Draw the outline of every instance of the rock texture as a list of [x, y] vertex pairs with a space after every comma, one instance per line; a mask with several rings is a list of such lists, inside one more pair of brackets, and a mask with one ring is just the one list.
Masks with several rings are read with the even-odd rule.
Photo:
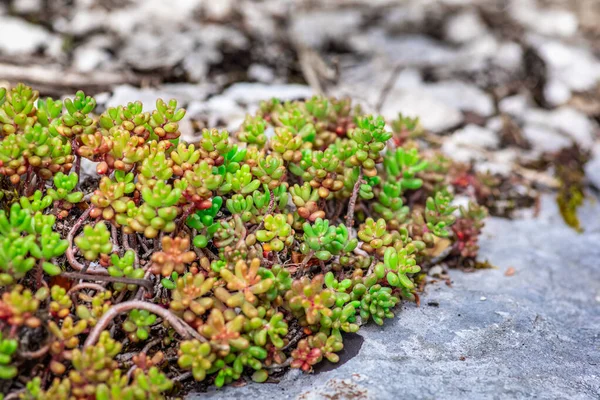
[[[436, 398], [451, 399], [597, 399], [600, 395], [600, 271], [598, 267], [600, 231], [599, 205], [587, 204], [581, 212], [586, 231], [579, 235], [562, 223], [551, 196], [543, 198], [540, 216], [517, 221], [493, 218], [488, 221], [482, 243], [481, 256], [498, 268], [470, 273], [451, 271], [452, 287], [439, 283], [428, 286], [419, 308], [411, 304], [403, 306], [395, 318], [381, 327], [370, 324], [358, 331], [364, 340], [356, 355], [335, 369], [312, 375], [291, 371], [278, 384], [249, 384], [245, 387], [211, 391], [205, 394], [190, 395], [189, 399], [333, 399], [432, 399]], [[360, 340], [353, 340], [350, 346], [358, 347]], [[505, 272], [513, 268], [514, 274]]]

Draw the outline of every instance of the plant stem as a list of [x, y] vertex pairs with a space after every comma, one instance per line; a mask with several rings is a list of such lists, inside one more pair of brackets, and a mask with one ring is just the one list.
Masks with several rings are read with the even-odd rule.
[[[122, 228], [121, 234], [122, 233], [123, 242], [123, 246], [125, 250], [125, 251], [132, 250], [133, 250], [129, 242], [129, 235], [126, 234]], [[134, 267], [135, 269], [139, 268], [139, 257], [137, 251], [134, 251]]]
[[[83, 289], [89, 289], [94, 290], [98, 292], [107, 290], [106, 288], [98, 284], [87, 282], [89, 283], [81, 283], [77, 284], [70, 288], [68, 292], [67, 291], [67, 295], [69, 295]], [[95, 280], [98, 277], [94, 277]]]
[[[73, 269], [77, 271], [81, 271], [87, 269], [84, 265], [78, 262], [75, 258], [73, 247], [73, 243], [75, 234], [80, 227], [87, 218], [92, 210], [92, 207], [90, 207], [82, 214], [73, 226], [69, 232], [67, 238], [68, 244], [69, 244], [65, 254], [68, 262]], [[100, 275], [108, 275], [108, 272], [104, 269], [94, 269], [87, 271], [87, 274]]]
[[92, 280], [110, 282], [122, 283], [127, 285], [131, 284], [145, 287], [147, 289], [152, 293], [153, 286], [152, 282], [146, 279], [140, 279], [121, 277], [103, 276], [86, 273], [69, 272], [65, 272], [60, 275], [64, 277], [73, 279]]
[[293, 357], [289, 357], [281, 364], [273, 364], [269, 366], [265, 367], [265, 369], [272, 370], [278, 369], [282, 369], [287, 367], [290, 366], [291, 362], [293, 361]]
[[18, 353], [21, 358], [30, 360], [31, 359], [36, 359], [46, 355], [50, 348], [50, 344], [48, 344], [35, 351], [29, 352], [20, 351], [19, 353]]
[[362, 178], [363, 176], [362, 169], [361, 167], [358, 178], [354, 186], [350, 200], [348, 205], [348, 209], [346, 217], [346, 223], [348, 227], [353, 227], [354, 221], [354, 216], [355, 206], [360, 186], [363, 183]]
[[120, 248], [119, 244], [118, 239], [117, 227], [111, 222], [110, 224], [111, 228], [111, 236], [113, 244], [113, 252], [117, 252], [120, 256]]
[[84, 349], [95, 344], [100, 336], [101, 332], [105, 330], [113, 319], [120, 314], [127, 312], [134, 309], [145, 310], [159, 316], [169, 323], [178, 334], [187, 340], [195, 338], [203, 342], [208, 341], [200, 335], [191, 327], [170, 311], [155, 304], [137, 300], [133, 300], [113, 305], [98, 321], [96, 325], [89, 334], [83, 346]]

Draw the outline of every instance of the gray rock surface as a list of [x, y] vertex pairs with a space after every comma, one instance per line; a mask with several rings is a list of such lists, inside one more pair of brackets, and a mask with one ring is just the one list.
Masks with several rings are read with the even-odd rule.
[[[481, 257], [490, 261], [497, 269], [466, 273], [451, 270], [452, 288], [440, 283], [428, 285], [419, 309], [412, 304], [404, 305], [395, 318], [381, 327], [370, 324], [358, 331], [364, 340], [356, 356], [335, 369], [314, 375], [306, 375], [293, 371], [284, 376], [279, 384], [250, 384], [241, 388], [229, 388], [191, 395], [188, 399], [412, 399], [524, 399], [597, 399], [600, 395], [600, 268], [597, 261], [600, 256], [600, 221], [597, 217], [600, 205], [587, 204], [580, 213], [586, 232], [578, 234], [563, 224], [551, 196], [542, 200], [541, 214], [536, 218], [513, 221], [493, 218], [488, 221], [482, 241]], [[515, 275], [505, 276], [505, 270], [514, 267]]]

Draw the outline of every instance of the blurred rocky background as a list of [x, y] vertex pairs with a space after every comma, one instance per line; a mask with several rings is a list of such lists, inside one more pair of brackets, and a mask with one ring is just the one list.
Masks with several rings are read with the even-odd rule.
[[[235, 127], [250, 108], [255, 107], [259, 101], [274, 96], [286, 99], [306, 97], [315, 92], [351, 97], [370, 110], [392, 119], [399, 112], [420, 117], [425, 128], [437, 134], [455, 133], [443, 146], [445, 152], [462, 161], [487, 159], [481, 168], [503, 173], [519, 158], [535, 159], [543, 152], [560, 150], [574, 142], [590, 150], [595, 143], [600, 113], [600, 0], [339, 0], [317, 1], [263, 0], [3, 0], [0, 4], [0, 80], [13, 84], [22, 80], [39, 88], [44, 95], [63, 96], [80, 89], [99, 95], [101, 107], [139, 99], [148, 102], [158, 96], [178, 98], [189, 109], [189, 116], [203, 125]], [[600, 186], [600, 173], [591, 172], [590, 177]], [[185, 135], [194, 135], [194, 129], [189, 125]]]
[[269, 398], [338, 399], [396, 398], [401, 393], [408, 398], [556, 398], [591, 399], [600, 397], [600, 272], [597, 261], [600, 254], [600, 207], [590, 200], [582, 210], [582, 235], [564, 225], [554, 199], [554, 191], [570, 179], [556, 175], [557, 165], [573, 163], [585, 170], [583, 181], [588, 199], [595, 200], [600, 186], [600, 0], [338, 0], [318, 1], [264, 0], [0, 0], [0, 86], [23, 81], [38, 88], [43, 95], [66, 96], [78, 89], [97, 95], [100, 108], [141, 99], [150, 108], [156, 97], [176, 98], [189, 110], [183, 138], [191, 142], [203, 126], [235, 128], [265, 98], [298, 99], [317, 93], [351, 97], [368, 110], [394, 119], [398, 113], [420, 117], [430, 141], [455, 160], [474, 164], [475, 169], [505, 179], [527, 181], [519, 186], [525, 196], [532, 187], [542, 194], [535, 207], [516, 221], [491, 218], [480, 254], [499, 269], [468, 274], [452, 271], [444, 281], [453, 283], [452, 289], [442, 283], [428, 286], [419, 309], [410, 304], [386, 327], [367, 326], [340, 368], [305, 377], [296, 371], [286, 375], [280, 385], [252, 385], [211, 393], [218, 398]]

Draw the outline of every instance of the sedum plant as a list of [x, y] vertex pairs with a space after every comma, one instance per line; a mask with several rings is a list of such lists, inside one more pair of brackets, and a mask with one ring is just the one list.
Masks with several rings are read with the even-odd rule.
[[[0, 385], [29, 399], [134, 399], [182, 396], [179, 379], [192, 379], [220, 387], [246, 378], [265, 383], [273, 371], [289, 366], [308, 372], [323, 359], [338, 363], [346, 332], [355, 332], [370, 319], [381, 326], [403, 299], [414, 300], [418, 295], [415, 277], [432, 259], [434, 245], [450, 241], [450, 257], [474, 259], [485, 210], [473, 204], [456, 217], [451, 195], [463, 189], [451, 186], [449, 160], [440, 166], [439, 156], [421, 151], [415, 139], [422, 134], [417, 121], [402, 116], [389, 131], [382, 117], [366, 115], [348, 99], [314, 98], [286, 103], [275, 99], [262, 103], [255, 115], [248, 115], [234, 135], [220, 129], [202, 129], [195, 144], [181, 141], [180, 124], [186, 112], [173, 100], [156, 100], [154, 112], [145, 110], [141, 101], [112, 107], [98, 115], [94, 98], [81, 92], [63, 101], [46, 98], [24, 84], [0, 92]], [[95, 162], [99, 179], [80, 181], [83, 160]], [[34, 371], [47, 364], [49, 377], [33, 377]], [[42, 346], [30, 338], [45, 338]]]

